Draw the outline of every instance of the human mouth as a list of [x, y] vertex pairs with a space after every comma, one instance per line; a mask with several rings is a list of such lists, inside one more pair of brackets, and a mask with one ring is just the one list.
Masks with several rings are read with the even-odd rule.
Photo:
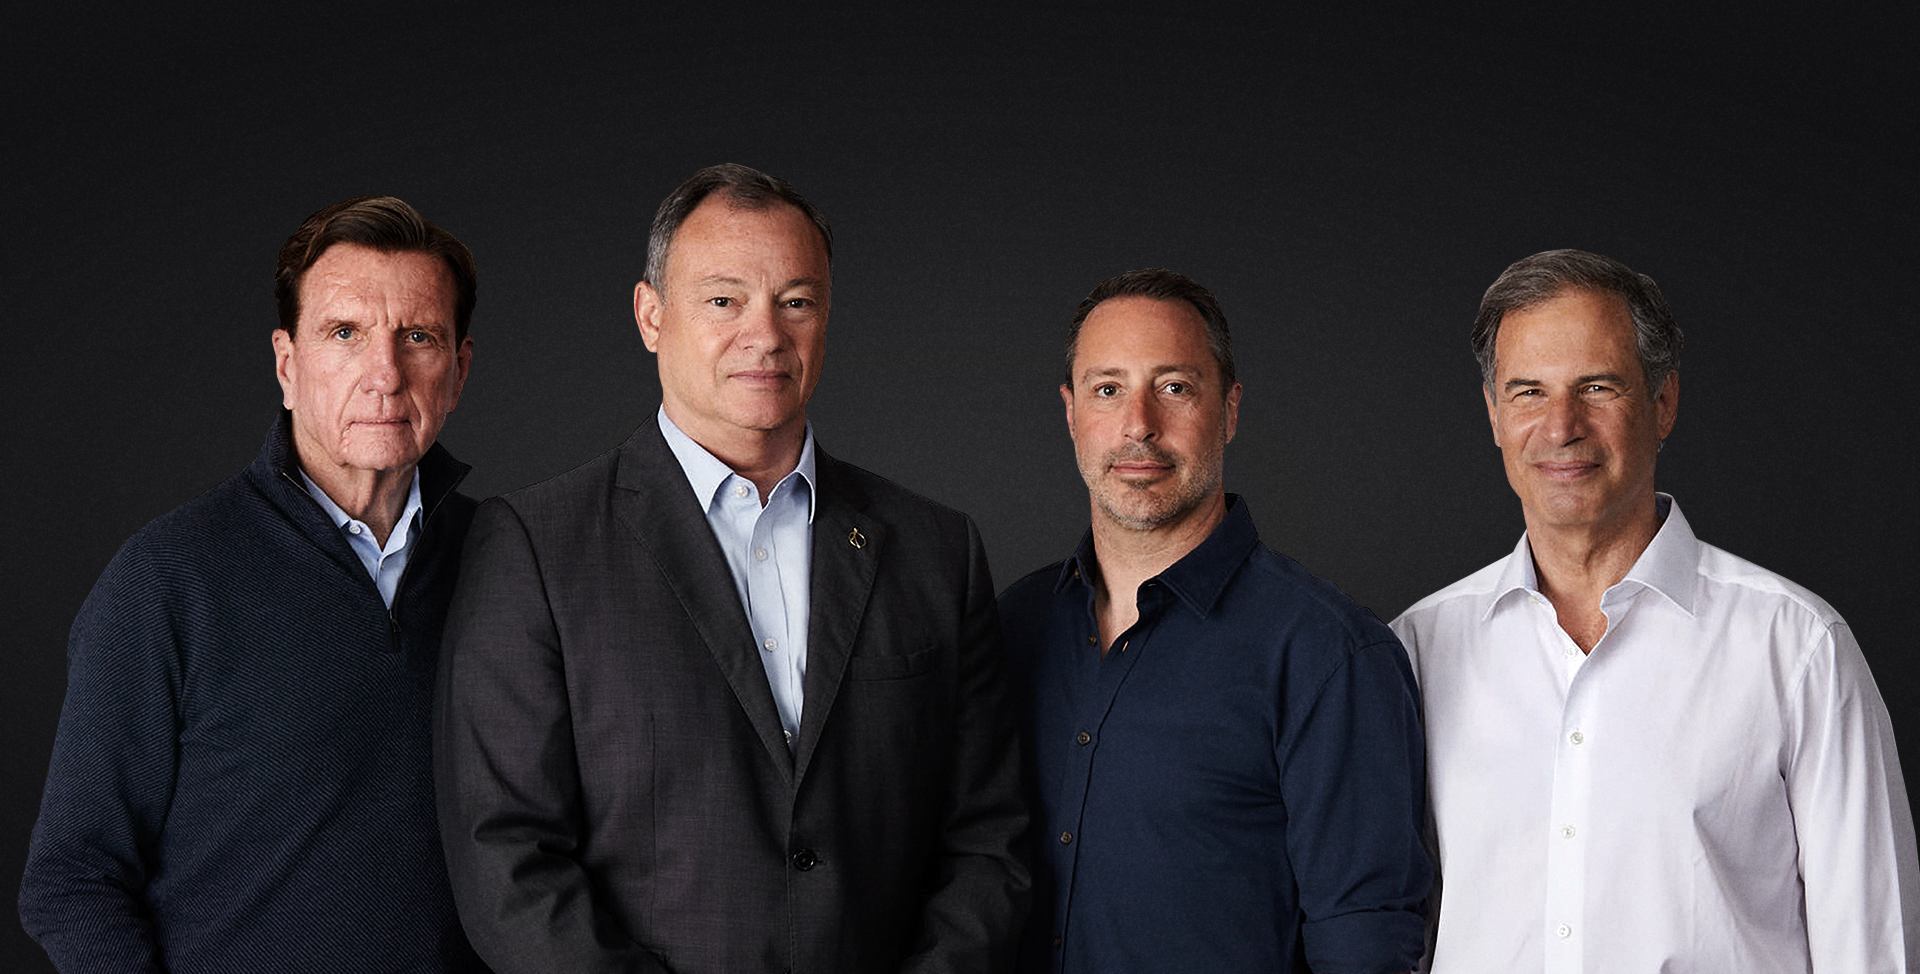
[[728, 375], [730, 379], [752, 386], [773, 387], [786, 383], [790, 377], [784, 370], [765, 369], [736, 371]]
[[1157, 478], [1175, 466], [1174, 459], [1170, 456], [1154, 450], [1136, 450], [1109, 457], [1108, 470], [1115, 475], [1124, 479], [1144, 480]]
[[1569, 481], [1578, 480], [1596, 473], [1602, 468], [1597, 461], [1577, 460], [1565, 461], [1544, 461], [1533, 464], [1534, 469], [1547, 479], [1559, 481]]

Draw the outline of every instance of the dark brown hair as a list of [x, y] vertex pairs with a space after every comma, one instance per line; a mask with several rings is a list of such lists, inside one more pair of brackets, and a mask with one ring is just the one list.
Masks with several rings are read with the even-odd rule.
[[465, 340], [476, 299], [475, 263], [469, 250], [451, 234], [424, 219], [412, 206], [392, 196], [359, 196], [327, 207], [309, 216], [280, 249], [274, 284], [280, 328], [296, 338], [299, 313], [299, 284], [304, 275], [333, 244], [354, 243], [385, 253], [420, 253], [439, 258], [446, 267], [455, 291], [455, 343]]
[[1165, 268], [1148, 268], [1126, 272], [1102, 282], [1081, 302], [1071, 323], [1065, 350], [1066, 384], [1071, 388], [1074, 382], [1073, 369], [1081, 327], [1096, 306], [1108, 300], [1123, 297], [1144, 297], [1156, 299], [1185, 301], [1197, 311], [1206, 326], [1208, 347], [1220, 371], [1222, 396], [1234, 386], [1235, 374], [1228, 323], [1217, 300], [1206, 288], [1186, 276]]

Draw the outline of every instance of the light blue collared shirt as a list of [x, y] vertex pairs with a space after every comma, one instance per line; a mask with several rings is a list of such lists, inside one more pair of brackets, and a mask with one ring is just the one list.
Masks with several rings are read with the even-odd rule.
[[777, 483], [763, 508], [756, 487], [689, 437], [670, 420], [662, 407], [656, 415], [663, 437], [681, 465], [695, 496], [706, 510], [708, 523], [725, 557], [758, 647], [789, 748], [799, 735], [810, 616], [811, 526], [814, 511], [815, 449], [810, 423], [796, 468]]
[[300, 475], [309, 493], [341, 530], [351, 548], [371, 576], [386, 606], [392, 608], [398, 585], [419, 533], [422, 507], [419, 472], [415, 469], [407, 501], [395, 526], [383, 547], [376, 542], [373, 530], [364, 522], [353, 518], [336, 503], [301, 469]]

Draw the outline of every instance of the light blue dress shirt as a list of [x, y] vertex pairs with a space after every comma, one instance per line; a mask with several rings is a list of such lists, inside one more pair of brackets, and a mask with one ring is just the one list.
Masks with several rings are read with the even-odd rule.
[[798, 734], [802, 710], [810, 605], [811, 535], [816, 467], [814, 440], [809, 423], [797, 467], [778, 482], [762, 507], [756, 487], [689, 437], [668, 418], [662, 406], [656, 415], [664, 439], [678, 460], [724, 554], [754, 635], [789, 748]]
[[301, 469], [300, 474], [308, 492], [341, 530], [351, 548], [371, 576], [386, 606], [391, 609], [398, 585], [420, 530], [421, 498], [419, 473], [416, 469], [413, 475], [407, 502], [384, 546], [379, 544], [371, 527], [364, 522], [353, 518], [336, 503]]

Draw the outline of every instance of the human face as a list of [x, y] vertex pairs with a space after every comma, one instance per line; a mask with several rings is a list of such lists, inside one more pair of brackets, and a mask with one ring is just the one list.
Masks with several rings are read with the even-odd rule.
[[341, 243], [330, 246], [301, 278], [296, 336], [277, 329], [273, 336], [277, 376], [283, 391], [283, 405], [291, 411], [295, 451], [304, 470], [323, 485], [353, 471], [409, 474], [436, 437], [447, 415], [457, 403], [470, 365], [471, 339], [455, 340], [455, 287], [440, 258], [416, 252], [385, 253], [354, 244]]
[[1234, 435], [1241, 390], [1238, 383], [1223, 391], [1219, 369], [1208, 347], [1205, 322], [1187, 302], [1132, 296], [1111, 299], [1096, 306], [1082, 324], [1073, 364], [1073, 384], [1060, 387], [1078, 465], [1089, 490], [1094, 516], [1131, 531], [1150, 531], [1179, 521], [1221, 492], [1224, 447]]
[[1503, 316], [1496, 339], [1494, 385], [1484, 392], [1490, 420], [1510, 484], [1521, 501], [1530, 529], [1575, 528], [1604, 534], [1629, 531], [1654, 517], [1654, 462], [1661, 442], [1670, 433], [1677, 414], [1678, 374], [1670, 374], [1656, 393], [1648, 389], [1637, 352], [1630, 314], [1623, 300], [1610, 294], [1576, 290]]
[[711, 447], [738, 442], [741, 434], [797, 434], [804, 429], [806, 404], [820, 377], [830, 302], [831, 276], [824, 243], [817, 229], [798, 208], [780, 203], [760, 211], [734, 206], [718, 192], [698, 205], [673, 235], [660, 288], [643, 281], [635, 291], [635, 315], [646, 347], [657, 355], [664, 405], [671, 419], [698, 442]]

